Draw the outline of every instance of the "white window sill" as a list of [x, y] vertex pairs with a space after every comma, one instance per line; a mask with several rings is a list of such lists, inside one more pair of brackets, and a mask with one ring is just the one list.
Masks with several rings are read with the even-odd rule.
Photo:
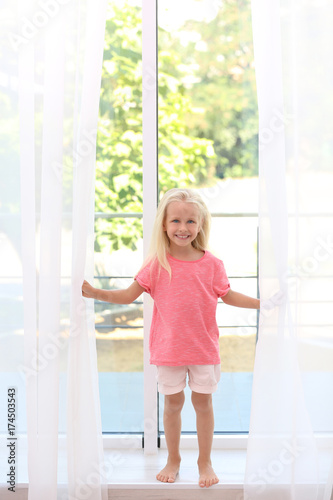
[[[203, 493], [198, 484], [197, 455], [197, 450], [187, 449], [181, 451], [182, 459], [180, 472], [175, 483], [162, 483], [156, 479], [156, 475], [165, 465], [167, 457], [167, 449], [161, 449], [154, 455], [145, 455], [144, 449], [128, 450], [120, 449], [116, 450], [107, 449], [104, 453], [105, 462], [111, 465], [107, 478], [109, 500], [123, 500], [133, 498], [156, 500], [181, 500], [201, 500]], [[246, 454], [245, 450], [212, 450], [212, 460], [214, 469], [220, 480], [219, 483], [209, 488], [205, 488], [205, 498], [212, 500], [220, 500], [223, 491], [223, 500], [239, 500], [243, 487]], [[22, 481], [16, 484], [15, 500], [28, 500], [28, 480], [21, 475]], [[8, 491], [6, 485], [0, 484], [0, 500], [12, 500], [12, 493]], [[59, 470], [59, 476], [65, 474], [66, 470]], [[64, 481], [64, 476], [59, 478], [60, 483]]]
[[[166, 465], [167, 453], [167, 449], [160, 449], [156, 455], [145, 455], [143, 450], [134, 450], [129, 452], [124, 450], [119, 450], [119, 454], [123, 457], [123, 462], [119, 466], [115, 466], [112, 477], [108, 478], [108, 483], [115, 488], [131, 488], [131, 485], [160, 489], [166, 486], [175, 487], [180, 489], [189, 488], [194, 489], [199, 488], [198, 484], [197, 451], [192, 449], [181, 450], [182, 461], [179, 475], [175, 484], [165, 484], [156, 480], [155, 475]], [[245, 467], [246, 450], [213, 450], [212, 455], [212, 461], [214, 469], [221, 482], [216, 486], [225, 488], [227, 486], [237, 487], [243, 484]], [[106, 457], [115, 452], [110, 450], [110, 452], [106, 452]]]
[[[156, 474], [164, 467], [167, 457], [167, 452], [163, 437], [161, 441], [161, 448], [154, 454], [149, 455], [139, 446], [141, 436], [132, 436], [132, 445], [129, 450], [121, 446], [121, 442], [130, 437], [106, 437], [104, 439], [104, 457], [107, 473], [105, 477], [108, 485], [109, 500], [124, 500], [134, 498], [148, 498], [152, 500], [202, 500], [203, 490], [198, 484], [197, 456], [198, 452], [195, 443], [196, 436], [182, 436], [181, 447], [182, 462], [180, 472], [175, 483], [162, 483], [156, 480]], [[222, 494], [224, 500], [238, 500], [242, 498], [246, 461], [246, 446], [247, 436], [215, 436], [212, 454], [212, 461], [214, 469], [220, 480], [218, 484], [204, 490], [207, 499], [220, 500]], [[26, 452], [23, 446], [19, 446], [19, 464], [19, 476], [16, 486], [15, 500], [27, 500], [28, 484], [28, 477], [23, 456]], [[332, 435], [318, 437], [318, 443], [320, 447], [327, 455], [328, 464], [331, 460], [332, 440]], [[7, 490], [7, 485], [0, 484], [0, 500], [12, 500], [12, 493]], [[64, 459], [63, 468], [60, 457], [58, 481], [65, 484], [67, 472]], [[120, 446], [115, 446], [117, 439]]]

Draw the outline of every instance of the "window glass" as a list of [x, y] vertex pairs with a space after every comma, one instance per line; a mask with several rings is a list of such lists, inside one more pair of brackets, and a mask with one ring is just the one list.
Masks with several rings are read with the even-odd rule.
[[[109, 1], [106, 27], [97, 144], [96, 180], [95, 267], [95, 286], [103, 289], [123, 288], [128, 287], [142, 263], [142, 75], [142, 46], [141, 42], [142, 16], [141, 2], [128, 0]], [[129, 305], [119, 305], [99, 302], [95, 303], [97, 346], [103, 432], [143, 432], [143, 341], [142, 296]]]
[[[172, 0], [158, 0], [158, 108], [159, 146], [158, 171], [160, 196], [169, 189], [175, 187], [191, 187], [199, 190], [213, 216], [210, 243], [211, 251], [223, 260], [233, 288], [238, 291], [253, 296], [257, 296], [257, 196], [258, 192], [257, 109], [251, 25], [251, 1], [187, 0], [183, 2]], [[220, 328], [221, 364], [221, 381], [215, 397], [216, 432], [248, 432], [257, 317], [257, 311], [243, 311], [218, 303], [217, 320]], [[195, 432], [195, 416], [187, 393], [183, 419], [183, 431]], [[163, 396], [159, 398], [160, 431], [163, 431]]]

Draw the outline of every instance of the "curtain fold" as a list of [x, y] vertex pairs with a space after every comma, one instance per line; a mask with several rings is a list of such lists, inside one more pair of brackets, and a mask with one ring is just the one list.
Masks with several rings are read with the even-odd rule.
[[333, 65], [328, 53], [333, 41], [332, 31], [328, 27], [333, 20], [333, 7], [330, 2], [318, 2], [275, 0], [252, 0], [253, 31], [259, 114], [259, 173], [260, 195], [259, 225], [260, 265], [260, 294], [263, 299], [255, 364], [250, 426], [244, 493], [244, 499], [273, 500], [330, 500], [332, 489], [332, 475], [330, 471], [332, 456], [333, 407], [329, 400], [333, 385], [333, 296], [331, 282], [333, 275], [332, 229], [333, 225], [333, 118], [333, 101], [332, 97]]
[[[99, 407], [98, 380], [93, 301], [86, 302], [81, 296], [82, 277], [86, 274], [92, 282], [93, 275], [94, 219], [94, 208], [95, 188], [95, 156], [100, 84], [103, 59], [104, 29], [106, 16], [105, 3], [98, 9], [94, 2], [87, 3], [85, 15], [81, 16], [85, 24], [85, 48], [82, 72], [81, 103], [77, 103], [79, 109], [75, 139], [75, 149], [77, 153], [74, 158], [72, 234], [72, 266], [71, 331], [69, 347], [69, 364], [67, 397], [68, 409], [67, 415], [69, 462], [69, 497], [78, 498], [82, 483], [92, 500], [107, 499], [106, 479], [103, 475], [103, 451], [101, 439], [96, 440], [96, 436], [102, 435]], [[89, 448], [89, 460], [85, 457]], [[89, 245], [81, 246], [85, 240]], [[89, 107], [84, 104], [89, 102]]]
[[94, 216], [94, 181], [97, 127], [106, 15], [106, 0], [52, 0], [43, 2], [32, 0], [5, 1], [1, 3], [0, 103], [2, 108], [0, 153], [1, 157], [1, 173], [0, 232], [3, 254], [7, 256], [7, 264], [2, 263], [0, 271], [0, 293], [7, 297], [6, 310], [1, 311], [4, 333], [1, 342], [8, 344], [2, 349], [0, 387], [13, 385], [16, 389], [18, 414], [16, 428], [19, 453], [23, 452], [27, 435], [27, 451], [16, 470], [15, 482], [25, 482], [24, 465], [26, 460], [29, 478], [29, 500], [76, 499], [107, 500], [107, 479], [103, 474], [103, 454], [93, 304], [81, 297], [81, 285], [84, 278], [93, 280]]

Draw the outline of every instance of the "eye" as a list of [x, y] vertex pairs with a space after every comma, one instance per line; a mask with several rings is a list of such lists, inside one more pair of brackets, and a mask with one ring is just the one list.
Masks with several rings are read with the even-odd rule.
[[189, 220], [188, 223], [193, 224], [191, 223], [195, 224], [195, 221], [193, 220]]
[[178, 219], [174, 219], [170, 222], [177, 223], [180, 221]]

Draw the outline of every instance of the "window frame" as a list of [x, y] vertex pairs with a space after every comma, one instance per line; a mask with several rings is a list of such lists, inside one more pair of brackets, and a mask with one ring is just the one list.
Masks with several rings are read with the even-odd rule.
[[[157, 208], [158, 196], [158, 76], [157, 59], [158, 55], [157, 20], [157, 0], [142, 0], [142, 93], [143, 157], [143, 245], [144, 259], [147, 255]], [[143, 306], [144, 330], [144, 444], [145, 454], [153, 454], [157, 452], [158, 442], [158, 416], [157, 393], [155, 374], [155, 367], [149, 364], [149, 337], [153, 306], [152, 300], [144, 293]]]
[[[158, 31], [157, 0], [142, 0], [142, 105], [143, 177], [143, 247], [144, 259], [147, 255], [158, 203]], [[144, 448], [144, 453], [148, 455], [156, 454], [159, 448], [165, 449], [166, 445], [164, 433], [159, 436], [158, 429], [158, 415], [159, 409], [155, 368], [149, 362], [149, 338], [153, 307], [153, 300], [145, 293], [143, 297], [144, 365], [144, 412], [143, 433], [129, 434], [119, 434], [103, 433], [104, 449], [117, 448], [137, 449]], [[236, 449], [243, 450], [247, 448], [248, 431], [231, 433], [214, 433], [213, 449]], [[188, 433], [181, 436], [181, 446], [185, 449], [195, 449], [197, 445], [197, 438], [195, 433]], [[227, 214], [231, 216], [244, 216], [257, 217], [259, 214]], [[258, 284], [258, 265], [256, 279]], [[257, 315], [257, 333], [259, 315]], [[214, 214], [222, 216], [226, 214]]]

